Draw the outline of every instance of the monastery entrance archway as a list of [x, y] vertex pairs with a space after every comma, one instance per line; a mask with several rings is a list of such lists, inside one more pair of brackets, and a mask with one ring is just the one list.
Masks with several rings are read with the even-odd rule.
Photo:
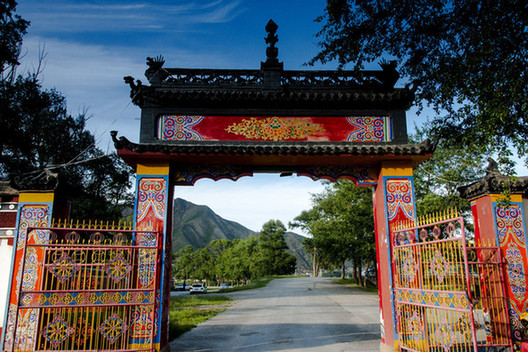
[[[255, 173], [290, 173], [318, 180], [351, 179], [357, 186], [373, 188], [373, 199], [380, 306], [381, 351], [390, 351], [396, 348], [413, 351], [450, 350], [511, 349], [510, 329], [517, 342], [528, 334], [521, 321], [528, 303], [525, 274], [528, 263], [525, 207], [528, 191], [528, 177], [510, 184], [512, 195], [510, 207], [505, 207], [498, 202], [501, 186], [506, 180], [491, 163], [483, 180], [460, 189], [462, 196], [470, 199], [475, 222], [475, 247], [467, 248], [462, 219], [454, 214], [424, 220], [416, 219], [413, 168], [433, 155], [434, 147], [428, 140], [415, 145], [408, 142], [405, 113], [415, 97], [410, 89], [393, 87], [399, 78], [394, 63], [383, 62], [379, 71], [287, 71], [278, 59], [276, 24], [270, 21], [266, 27], [266, 59], [258, 70], [179, 69], [165, 68], [163, 58], [147, 58], [147, 86], [129, 76], [124, 79], [130, 85], [132, 102], [141, 108], [140, 142], [134, 143], [112, 131], [112, 137], [118, 153], [137, 172], [134, 223], [130, 228], [118, 228], [111, 224], [83, 224], [63, 223], [54, 228], [53, 219], [68, 218], [69, 209], [66, 200], [52, 191], [21, 191], [17, 216], [16, 246], [12, 262], [8, 309], [3, 337], [3, 350], [83, 350], [90, 349], [147, 351], [168, 349], [168, 311], [172, 252], [171, 209], [175, 186], [193, 185], [200, 178], [237, 180]], [[88, 347], [82, 334], [92, 332], [91, 341], [98, 341]], [[481, 322], [480, 334], [476, 334], [476, 321]], [[498, 293], [500, 286], [506, 294]]]
[[434, 146], [427, 141], [420, 144], [408, 144], [405, 113], [415, 97], [410, 89], [393, 87], [399, 76], [393, 63], [382, 63], [380, 71], [287, 71], [278, 60], [276, 25], [271, 20], [266, 27], [267, 57], [258, 70], [179, 69], [165, 68], [163, 58], [148, 58], [146, 76], [150, 85], [144, 85], [130, 77], [124, 78], [131, 88], [131, 100], [142, 109], [140, 143], [134, 143], [111, 132], [118, 154], [137, 171], [136, 230], [164, 229], [164, 264], [162, 302], [159, 312], [160, 333], [156, 341], [159, 347], [165, 346], [163, 327], [167, 316], [171, 245], [171, 201], [173, 197], [173, 186], [190, 185], [202, 178], [235, 180], [259, 172], [289, 172], [317, 179], [337, 180], [343, 178], [352, 179], [358, 186], [373, 187], [380, 296], [380, 320], [382, 345], [392, 350], [397, 337], [392, 287], [392, 276], [389, 227], [404, 221], [416, 219], [412, 173], [415, 166], [432, 156]]

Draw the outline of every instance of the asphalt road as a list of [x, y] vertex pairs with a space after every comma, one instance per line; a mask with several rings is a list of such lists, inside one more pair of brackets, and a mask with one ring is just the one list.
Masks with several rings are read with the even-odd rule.
[[275, 279], [264, 288], [225, 294], [231, 296], [235, 302], [231, 308], [184, 334], [172, 342], [170, 347], [172, 352], [187, 351], [205, 352], [216, 351], [249, 351], [253, 352], [272, 351], [322, 351], [326, 352], [349, 351], [379, 351], [380, 345], [379, 310], [378, 294], [366, 293], [358, 289], [344, 287], [333, 283], [329, 279], [315, 278]]

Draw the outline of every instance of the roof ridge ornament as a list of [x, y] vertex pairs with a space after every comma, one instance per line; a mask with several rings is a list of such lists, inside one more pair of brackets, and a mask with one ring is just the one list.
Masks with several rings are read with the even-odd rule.
[[266, 54], [267, 58], [266, 60], [266, 64], [271, 65], [275, 65], [279, 64], [278, 57], [278, 48], [274, 46], [278, 41], [278, 36], [275, 34], [279, 26], [271, 19], [270, 19], [265, 27], [265, 28], [268, 33], [267, 37], [264, 38], [266, 43], [270, 45], [266, 49]]
[[278, 41], [278, 37], [276, 33], [278, 26], [274, 21], [270, 19], [265, 28], [268, 34], [265, 38], [265, 42], [270, 45], [266, 49], [266, 54], [267, 58], [265, 62], [261, 62], [261, 70], [263, 73], [263, 91], [268, 92], [278, 92], [282, 91], [281, 79], [283, 70], [283, 63], [278, 61], [278, 48], [274, 46]]

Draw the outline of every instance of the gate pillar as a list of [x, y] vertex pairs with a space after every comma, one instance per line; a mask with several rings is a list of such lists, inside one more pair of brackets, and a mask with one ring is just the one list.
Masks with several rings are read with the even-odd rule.
[[[4, 321], [4, 329], [2, 333], [2, 351], [11, 351], [13, 347], [13, 336], [16, 324], [18, 330], [24, 332], [24, 346], [34, 346], [38, 331], [38, 315], [31, 310], [27, 310], [16, 315], [19, 290], [23, 286], [24, 290], [39, 290], [42, 282], [36, 263], [42, 262], [43, 251], [35, 250], [31, 253], [26, 253], [25, 257], [28, 259], [23, 269], [24, 246], [26, 242], [36, 244], [43, 243], [48, 240], [47, 232], [33, 232], [31, 236], [27, 239], [27, 231], [29, 227], [44, 226], [51, 226], [53, 218], [68, 218], [70, 209], [69, 203], [52, 190], [47, 191], [20, 191], [14, 243], [8, 291]], [[24, 279], [22, 284], [22, 269], [24, 273]]]
[[[514, 182], [499, 172], [494, 161], [490, 160], [486, 175], [480, 180], [469, 185], [460, 187], [459, 191], [462, 197], [470, 200], [475, 229], [475, 240], [479, 243], [489, 243], [500, 248], [501, 255], [505, 263], [504, 267], [506, 294], [508, 298], [510, 326], [512, 330], [512, 338], [516, 341], [527, 340], [528, 336], [523, 336], [523, 327], [520, 321], [520, 315], [528, 310], [527, 280], [526, 275], [528, 267], [528, 255], [527, 248], [528, 240], [526, 228], [527, 215], [525, 211], [528, 201], [526, 194], [528, 190], [528, 177], [520, 177]], [[509, 205], [504, 205], [500, 203], [504, 185], [508, 185], [511, 193], [511, 201]]]
[[398, 345], [398, 335], [396, 329], [397, 325], [393, 291], [393, 277], [392, 240], [390, 232], [391, 227], [403, 221], [416, 220], [415, 201], [413, 179], [413, 170], [411, 162], [404, 161], [400, 162], [382, 162], [378, 182], [373, 195], [375, 229], [377, 253], [378, 284], [380, 304], [381, 343], [380, 351], [394, 351]]
[[[170, 182], [170, 167], [168, 163], [139, 163], [136, 169], [136, 195], [134, 216], [135, 230], [157, 231], [161, 233], [163, 237], [160, 242], [163, 247], [161, 251], [161, 260], [158, 264], [158, 280], [154, 283], [147, 283], [147, 285], [155, 284], [157, 289], [157, 307], [154, 312], [138, 311], [131, 323], [133, 331], [131, 345], [140, 344], [152, 335], [150, 329], [155, 329], [154, 347], [158, 351], [168, 349], [168, 331], [172, 246], [172, 228], [171, 230], [173, 188]], [[151, 266], [145, 266], [145, 270], [152, 270]], [[154, 318], [154, 324], [151, 323]]]

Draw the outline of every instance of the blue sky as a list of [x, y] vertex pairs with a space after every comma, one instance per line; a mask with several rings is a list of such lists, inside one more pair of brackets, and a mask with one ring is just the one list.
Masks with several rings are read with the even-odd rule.
[[[109, 136], [109, 130], [117, 130], [132, 141], [138, 141], [140, 109], [130, 103], [129, 88], [123, 83], [123, 77], [130, 75], [145, 82], [146, 57], [161, 55], [165, 57], [167, 67], [240, 68], [257, 69], [265, 58], [265, 24], [272, 18], [279, 26], [279, 59], [285, 63], [285, 69], [310, 69], [302, 65], [317, 53], [314, 35], [321, 26], [313, 20], [323, 12], [325, 2], [317, 0], [261, 1], [238, 0], [188, 1], [43, 1], [28, 0], [19, 2], [17, 13], [32, 22], [24, 39], [24, 60], [19, 72], [34, 70], [38, 62], [39, 51], [45, 50], [44, 69], [41, 78], [45, 87], [54, 87], [66, 96], [69, 113], [76, 114], [86, 110], [91, 117], [87, 125], [97, 138], [98, 146], [109, 153], [115, 151]], [[260, 174], [250, 178], [246, 177], [236, 182], [228, 180], [214, 181], [202, 179], [193, 187], [177, 187], [174, 195], [199, 204], [208, 205], [221, 216], [238, 222], [254, 230], [259, 230], [268, 219], [279, 219], [286, 224], [302, 211], [310, 207], [310, 194], [322, 191], [322, 185], [305, 177], [280, 178], [276, 175]]]
[[[257, 69], [265, 58], [265, 25], [271, 18], [279, 25], [278, 36], [279, 60], [284, 62], [285, 69], [312, 69], [302, 65], [317, 53], [315, 33], [320, 29], [320, 24], [313, 22], [316, 17], [322, 14], [326, 2], [322, 0], [265, 0], [129, 1], [43, 1], [28, 0], [19, 2], [17, 13], [31, 22], [23, 46], [24, 60], [19, 72], [34, 70], [38, 63], [39, 52], [45, 51], [44, 70], [40, 77], [47, 88], [54, 87], [66, 96], [69, 113], [74, 114], [86, 111], [90, 117], [87, 128], [95, 134], [99, 148], [109, 152], [115, 151], [109, 135], [111, 129], [133, 141], [138, 141], [140, 109], [130, 103], [129, 89], [123, 82], [123, 76], [132, 76], [145, 82], [146, 57], [161, 55], [165, 57], [167, 67], [196, 68], [236, 68]], [[235, 182], [226, 180], [216, 182], [201, 179], [194, 187], [177, 187], [175, 195], [198, 204], [208, 205], [221, 216], [236, 221], [254, 230], [259, 230], [268, 219], [279, 219], [286, 224], [302, 211], [310, 207], [310, 194], [322, 191], [322, 184], [303, 177], [280, 178], [276, 175], [258, 175]], [[409, 128], [426, 117], [417, 118], [412, 112], [407, 114]], [[337, 65], [314, 66], [314, 69], [334, 69]]]

